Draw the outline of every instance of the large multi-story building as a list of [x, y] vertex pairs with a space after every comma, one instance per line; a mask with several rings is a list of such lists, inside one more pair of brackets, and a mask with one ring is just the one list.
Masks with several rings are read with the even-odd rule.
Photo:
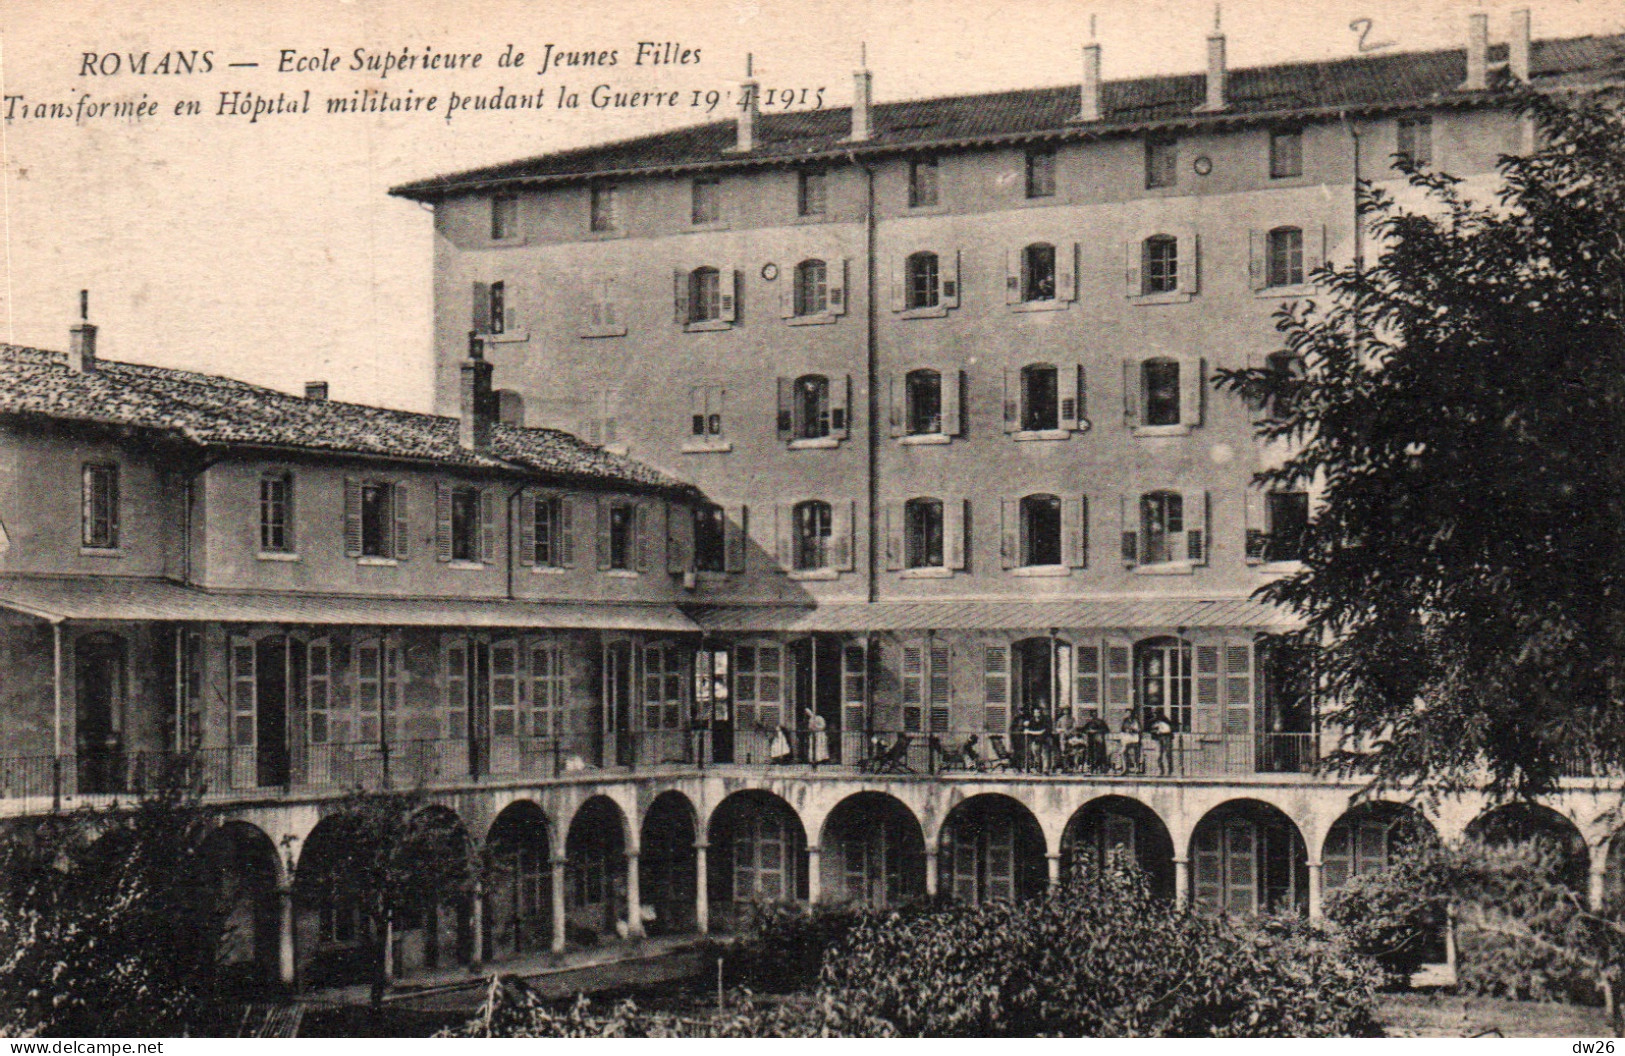
[[[876, 105], [864, 70], [851, 109], [760, 114], [749, 81], [737, 119], [420, 181], [391, 192], [434, 205], [436, 418], [284, 395], [225, 379], [98, 361], [87, 323], [66, 355], [10, 349], [0, 479], [0, 631], [10, 660], [0, 681], [0, 804], [19, 813], [128, 792], [161, 766], [186, 765], [228, 810], [220, 859], [252, 936], [235, 955], [315, 981], [341, 968], [362, 937], [354, 908], [302, 901], [296, 879], [311, 857], [339, 853], [321, 819], [347, 787], [423, 786], [512, 868], [460, 905], [400, 923], [398, 967], [490, 959], [601, 935], [727, 927], [751, 901], [896, 901], [925, 893], [973, 900], [1032, 894], [1082, 853], [1128, 845], [1167, 895], [1221, 911], [1319, 910], [1323, 892], [1384, 861], [1410, 807], [1316, 771], [1327, 730], [1274, 633], [1291, 618], [1252, 599], [1266, 578], [1290, 571], [1312, 496], [1251, 487], [1271, 452], [1252, 436], [1258, 412], [1212, 385], [1220, 368], [1295, 367], [1278, 353], [1272, 314], [1312, 292], [1315, 267], [1361, 257], [1355, 186], [1396, 180], [1396, 154], [1482, 182], [1532, 135], [1494, 86], [1501, 77], [1559, 90], [1618, 77], [1625, 37], [1531, 42], [1526, 15], [1496, 47], [1475, 15], [1466, 49], [1229, 71], [1216, 34], [1205, 74], [1104, 82], [1098, 47], [1085, 48], [1081, 86]], [[1600, 893], [1614, 835], [1584, 782], [1528, 821], [1562, 828], [1587, 854]], [[1460, 799], [1422, 819], [1447, 837], [1464, 831], [1482, 805]]]

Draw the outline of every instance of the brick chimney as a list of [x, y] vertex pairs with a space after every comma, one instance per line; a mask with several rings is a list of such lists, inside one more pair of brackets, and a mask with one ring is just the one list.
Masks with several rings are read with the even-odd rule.
[[848, 141], [861, 142], [869, 140], [871, 136], [872, 75], [867, 67], [866, 44], [861, 46], [860, 57], [860, 68], [854, 72], [854, 96], [851, 114], [851, 133]]
[[1487, 89], [1488, 56], [1488, 14], [1477, 13], [1469, 16], [1468, 35], [1466, 51], [1466, 78], [1461, 86], [1461, 90], [1470, 91], [1482, 91]]
[[1206, 100], [1200, 108], [1201, 112], [1212, 112], [1221, 111], [1226, 108], [1226, 41], [1220, 29], [1218, 12], [1216, 10], [1214, 30], [1207, 38], [1208, 65], [1206, 81]]
[[329, 386], [327, 381], [310, 381], [305, 383], [304, 392], [305, 398], [309, 400], [326, 401], [329, 397]]
[[755, 125], [759, 109], [759, 84], [755, 79], [753, 73], [753, 57], [747, 53], [746, 77], [740, 84], [743, 105], [737, 121], [737, 141], [734, 147], [728, 148], [729, 152], [747, 153], [753, 150]]
[[70, 328], [70, 339], [67, 357], [67, 366], [70, 373], [77, 374], [94, 372], [96, 368], [96, 351], [97, 327], [88, 321], [88, 290], [80, 290], [80, 321]]
[[1512, 11], [1508, 50], [1508, 69], [1513, 78], [1522, 83], [1528, 83], [1530, 76], [1531, 15], [1528, 8]]
[[1080, 89], [1080, 110], [1076, 120], [1088, 122], [1101, 120], [1101, 46], [1092, 40], [1082, 50], [1082, 77]]
[[493, 365], [484, 359], [484, 340], [475, 330], [469, 333], [469, 357], [461, 364], [460, 381], [459, 426], [459, 444], [464, 450], [483, 451], [489, 447], [494, 414], [492, 385]]

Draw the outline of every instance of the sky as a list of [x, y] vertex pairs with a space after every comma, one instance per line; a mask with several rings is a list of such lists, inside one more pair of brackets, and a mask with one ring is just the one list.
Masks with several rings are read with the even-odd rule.
[[[309, 380], [327, 380], [334, 398], [426, 411], [430, 403], [432, 216], [422, 205], [388, 196], [388, 187], [416, 178], [714, 119], [688, 101], [738, 83], [749, 52], [763, 88], [822, 89], [824, 106], [847, 106], [860, 49], [865, 47], [878, 101], [1073, 83], [1093, 25], [1107, 79], [1203, 69], [1212, 0], [606, 0], [571, 6], [511, 0], [210, 0], [9, 0], [0, 6], [0, 268], [0, 337], [9, 342], [62, 349], [85, 287], [105, 357], [216, 372], [296, 392]], [[1511, 10], [1530, 7], [1537, 39], [1625, 31], [1625, 0], [1541, 0], [1485, 3], [1436, 0], [1225, 0], [1220, 11], [1231, 68], [1295, 60], [1354, 56], [1361, 46], [1414, 51], [1462, 45], [1469, 13], [1489, 14], [1492, 41], [1504, 40]], [[603, 83], [627, 91], [680, 91], [684, 105], [674, 109], [558, 109], [560, 86], [583, 94]], [[438, 98], [438, 112], [327, 114], [324, 100], [370, 89]], [[498, 90], [547, 93], [548, 107], [531, 111], [443, 113], [451, 95], [487, 95]], [[366, 63], [406, 55], [483, 56], [478, 67], [378, 71]], [[222, 98], [301, 101], [309, 91], [311, 113], [221, 114]], [[550, 43], [554, 52], [615, 52], [615, 65], [537, 70]], [[662, 53], [697, 52], [697, 62], [637, 65], [638, 42], [676, 45]], [[117, 116], [114, 103], [148, 106], [139, 118]], [[498, 65], [509, 46], [525, 55], [524, 66]], [[145, 52], [146, 73], [129, 69]], [[200, 113], [176, 115], [190, 101]]]

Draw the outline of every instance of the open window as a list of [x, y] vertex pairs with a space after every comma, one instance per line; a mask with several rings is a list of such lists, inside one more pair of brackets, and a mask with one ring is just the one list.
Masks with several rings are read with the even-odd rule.
[[849, 435], [850, 378], [845, 375], [832, 377], [821, 374], [808, 374], [793, 378], [779, 377], [777, 428], [779, 437], [793, 446], [814, 447], [834, 446]]
[[1187, 300], [1200, 290], [1200, 264], [1199, 241], [1194, 231], [1187, 227], [1154, 232], [1138, 240], [1125, 243], [1125, 295], [1138, 303], [1147, 304], [1177, 303]]
[[890, 435], [902, 438], [905, 443], [944, 443], [951, 437], [963, 434], [963, 372], [956, 370], [943, 370], [932, 367], [919, 367], [890, 378]]
[[1279, 491], [1261, 492], [1250, 488], [1246, 497], [1246, 561], [1253, 565], [1301, 561], [1309, 519], [1309, 495], [1303, 491]]
[[1123, 366], [1124, 404], [1125, 424], [1138, 435], [1181, 434], [1203, 423], [1206, 370], [1205, 359], [1159, 355], [1143, 358], [1125, 358]]
[[894, 269], [892, 287], [892, 307], [894, 311], [915, 316], [939, 316], [959, 305], [958, 252], [923, 249], [898, 259]]
[[436, 531], [437, 557], [441, 562], [490, 564], [495, 561], [497, 522], [494, 490], [467, 484], [442, 484], [436, 488]]
[[736, 322], [738, 295], [737, 273], [731, 266], [723, 267], [704, 265], [685, 272], [680, 269], [674, 272], [674, 318], [681, 325], [690, 330], [724, 329]]
[[1087, 567], [1088, 516], [1086, 500], [1081, 496], [1063, 498], [1054, 494], [1038, 493], [1015, 500], [1005, 500], [1001, 506], [1001, 554], [1004, 569], [1037, 570], [1041, 573], [1065, 574], [1067, 569]]
[[1182, 571], [1208, 562], [1208, 499], [1206, 491], [1182, 491], [1163, 489], [1122, 498], [1122, 557], [1125, 567], [1148, 571]]
[[345, 544], [347, 556], [374, 561], [404, 560], [409, 556], [410, 540], [407, 490], [402, 483], [388, 480], [347, 478], [345, 482]]
[[1006, 302], [1020, 310], [1030, 310], [1062, 307], [1076, 299], [1076, 267], [1077, 247], [1075, 243], [1034, 242], [1006, 251]]
[[1005, 373], [1005, 430], [1020, 439], [1064, 439], [1070, 432], [1086, 430], [1089, 424], [1086, 415], [1086, 377], [1083, 365], [1058, 365], [1047, 363], [1032, 363], [1017, 369], [1007, 369]]

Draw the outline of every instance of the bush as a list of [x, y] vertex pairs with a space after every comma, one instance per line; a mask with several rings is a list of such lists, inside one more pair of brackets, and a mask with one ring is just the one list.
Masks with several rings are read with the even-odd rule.
[[1345, 886], [1327, 895], [1325, 916], [1340, 927], [1351, 946], [1380, 965], [1388, 989], [1408, 989], [1411, 977], [1434, 952], [1447, 925], [1449, 862], [1436, 847], [1416, 847], [1393, 861], [1387, 868], [1353, 877]]
[[725, 957], [729, 983], [759, 992], [780, 994], [812, 990], [818, 981], [826, 951], [843, 941], [856, 924], [874, 915], [874, 910], [836, 906], [814, 906], [811, 911], [795, 903], [768, 903], [753, 907], [746, 936], [737, 941]]

